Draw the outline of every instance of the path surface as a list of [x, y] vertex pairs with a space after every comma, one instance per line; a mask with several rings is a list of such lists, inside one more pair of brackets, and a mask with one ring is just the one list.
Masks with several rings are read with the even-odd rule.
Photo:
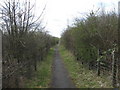
[[58, 49], [57, 47], [55, 50], [54, 62], [53, 65], [53, 77], [52, 81], [53, 79], [52, 84], [52, 88], [75, 88], [75, 87], [72, 82], [71, 79], [70, 79], [67, 71], [66, 68], [65, 68], [60, 56]]

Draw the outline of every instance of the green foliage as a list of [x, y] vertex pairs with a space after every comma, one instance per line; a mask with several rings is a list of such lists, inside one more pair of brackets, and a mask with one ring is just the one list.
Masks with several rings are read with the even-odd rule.
[[[3, 32], [3, 70], [3, 74], [5, 77], [6, 73], [11, 75], [12, 74], [14, 73], [11, 73], [12, 70], [8, 71], [6, 71], [10, 69], [6, 69], [15, 65], [18, 67], [13, 67], [13, 71], [16, 74], [23, 76], [23, 73], [22, 74], [16, 71], [17, 70], [21, 72], [25, 72], [23, 69], [25, 69], [27, 74], [24, 73], [28, 79], [28, 76], [30, 79], [31, 75], [31, 71], [35, 70], [36, 72], [37, 70], [37, 63], [43, 60], [46, 56], [50, 48], [57, 44], [59, 40], [57, 37], [54, 37], [47, 33], [44, 29], [45, 27], [44, 28], [41, 24], [41, 17], [43, 13], [45, 8], [43, 10], [39, 17], [36, 17], [33, 10], [35, 10], [34, 5], [29, 1], [22, 2], [18, 0], [13, 0], [11, 1], [5, 1], [3, 5], [0, 8], [0, 15], [3, 17], [0, 17], [1, 23], [2, 21], [0, 28]], [[10, 85], [5, 83], [11, 78], [5, 78], [4, 82], [3, 87], [13, 87]], [[19, 87], [18, 84], [19, 79], [17, 75], [15, 75], [15, 80], [17, 77], [17, 79], [14, 86]], [[18, 68], [21, 66], [22, 68], [22, 69]], [[23, 64], [28, 63], [25, 65]]]
[[35, 73], [35, 75], [31, 80], [27, 80], [26, 83], [26, 87], [31, 88], [46, 88], [50, 87], [51, 80], [52, 70], [52, 62], [53, 58], [54, 50], [55, 49], [51, 48], [47, 56], [44, 60], [45, 61], [41, 61], [43, 62], [39, 63], [37, 67], [38, 67], [38, 68], [37, 72], [33, 72]]
[[[10, 1], [12, 2], [6, 1], [2, 7], [1, 5], [1, 12], [2, 10], [1, 17], [2, 23], [1, 28], [3, 32], [3, 59], [7, 57], [8, 57], [7, 59], [11, 57], [17, 59], [19, 64], [19, 62], [23, 62], [25, 61], [39, 59], [38, 57], [39, 57], [43, 58], [46, 54], [50, 48], [51, 47], [55, 45], [58, 41], [59, 39], [50, 35], [45, 31], [44, 30], [43, 26], [39, 23], [41, 23], [41, 20], [38, 18], [36, 21], [35, 18], [37, 18], [33, 12], [34, 8], [34, 4], [33, 6], [31, 6], [31, 2], [26, 1], [25, 5], [23, 6], [21, 6], [21, 3], [23, 2], [15, 1]], [[9, 12], [9, 16], [8, 14]], [[44, 12], [44, 9], [43, 10]]]
[[112, 86], [110, 82], [109, 78], [105, 77], [107, 76], [98, 77], [94, 71], [87, 70], [89, 69], [83, 66], [85, 65], [82, 65], [75, 60], [75, 56], [67, 50], [62, 46], [59, 47], [60, 53], [61, 55], [65, 65], [68, 70], [69, 73], [71, 78], [78, 89], [79, 88], [112, 88]]
[[115, 11], [113, 11], [108, 13], [98, 12], [101, 14], [96, 14], [92, 11], [89, 15], [87, 15], [86, 19], [82, 20], [78, 19], [80, 18], [75, 19], [74, 25], [73, 26], [69, 26], [63, 33], [61, 39], [62, 44], [69, 50], [78, 58], [86, 62], [93, 60], [97, 60], [98, 56], [98, 50], [100, 50], [102, 54], [103, 53], [115, 47], [114, 45], [117, 44], [117, 24], [118, 26], [117, 19], [117, 14], [115, 14]]

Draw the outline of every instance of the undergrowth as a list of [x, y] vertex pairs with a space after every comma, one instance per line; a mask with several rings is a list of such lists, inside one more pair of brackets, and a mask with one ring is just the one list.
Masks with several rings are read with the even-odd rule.
[[97, 75], [94, 71], [90, 70], [89, 69], [85, 67], [77, 61], [76, 62], [74, 55], [73, 57], [72, 53], [67, 50], [62, 46], [60, 46], [59, 49], [61, 56], [63, 59], [65, 65], [68, 70], [69, 73], [71, 78], [78, 89], [79, 88], [111, 88], [112, 86], [110, 81], [108, 77], [104, 76], [97, 76]]

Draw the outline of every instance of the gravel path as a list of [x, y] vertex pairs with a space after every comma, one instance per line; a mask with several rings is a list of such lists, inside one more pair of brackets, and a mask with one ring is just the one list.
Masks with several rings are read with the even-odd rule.
[[72, 82], [70, 78], [69, 77], [68, 73], [65, 67], [64, 66], [63, 62], [62, 61], [57, 47], [55, 50], [54, 62], [53, 65], [53, 71], [52, 84], [52, 88], [75, 88], [75, 87]]

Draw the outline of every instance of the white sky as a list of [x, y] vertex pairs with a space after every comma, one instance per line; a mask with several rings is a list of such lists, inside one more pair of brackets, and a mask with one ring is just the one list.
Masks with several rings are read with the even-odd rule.
[[112, 11], [114, 6], [117, 10], [118, 1], [120, 0], [37, 0], [37, 6], [38, 4], [40, 8], [40, 2], [42, 2], [41, 4], [44, 6], [47, 1], [47, 5], [44, 18], [44, 22], [47, 22], [47, 24], [46, 28], [49, 32], [51, 35], [58, 37], [60, 37], [61, 34], [63, 30], [67, 27], [68, 21], [69, 18], [69, 24], [71, 24], [74, 18], [79, 16], [80, 17], [85, 17], [83, 16], [92, 10], [96, 10], [100, 7], [101, 3], [102, 2], [107, 10], [111, 10], [112, 7]]
[[[74, 18], [77, 17], [81, 17], [79, 18], [86, 16], [84, 15], [88, 13], [92, 10], [97, 10], [97, 8], [99, 8], [101, 4], [101, 2], [103, 3], [106, 9], [110, 11], [112, 7], [112, 11], [114, 6], [117, 10], [118, 2], [120, 0], [36, 0], [36, 9], [37, 14], [39, 13], [40, 15], [41, 11], [47, 2], [47, 4], [46, 9], [44, 14], [44, 18], [43, 21], [45, 25], [47, 22], [46, 28], [47, 32], [48, 30], [50, 34], [57, 37], [61, 37], [60, 36], [63, 30], [67, 27], [68, 21], [69, 19], [69, 24], [71, 24]], [[34, 2], [35, 0], [29, 0]]]

